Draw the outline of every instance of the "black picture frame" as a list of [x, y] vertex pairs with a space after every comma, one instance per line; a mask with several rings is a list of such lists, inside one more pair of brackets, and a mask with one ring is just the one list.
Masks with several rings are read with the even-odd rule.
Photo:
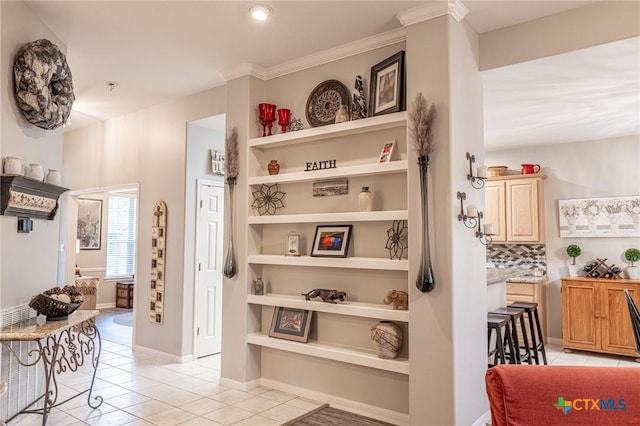
[[352, 225], [317, 225], [311, 252], [312, 257], [324, 257], [345, 258], [347, 257], [352, 231]]
[[405, 110], [405, 51], [401, 51], [375, 65], [371, 68], [370, 91], [370, 113], [374, 116], [397, 112]]
[[272, 337], [295, 341], [306, 343], [308, 340], [312, 316], [313, 311], [295, 308], [279, 307], [275, 307], [270, 329], [269, 336]]
[[102, 200], [90, 199], [78, 199], [77, 239], [79, 240], [79, 250], [101, 250], [101, 245], [102, 210]]

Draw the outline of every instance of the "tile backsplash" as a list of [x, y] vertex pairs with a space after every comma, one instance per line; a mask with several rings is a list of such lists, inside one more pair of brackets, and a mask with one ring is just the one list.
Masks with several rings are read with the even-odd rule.
[[486, 258], [488, 264], [490, 263], [497, 267], [535, 269], [541, 269], [546, 270], [546, 245], [542, 244], [498, 244], [495, 243], [487, 245]]

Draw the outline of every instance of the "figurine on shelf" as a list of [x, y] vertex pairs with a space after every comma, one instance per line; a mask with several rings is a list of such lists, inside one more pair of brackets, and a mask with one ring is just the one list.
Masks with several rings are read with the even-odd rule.
[[296, 131], [303, 130], [304, 126], [301, 119], [299, 118], [295, 118], [293, 115], [290, 120], [289, 129], [290, 132]]
[[398, 290], [391, 290], [386, 293], [385, 299], [384, 297], [383, 302], [386, 304], [393, 304], [393, 310], [408, 310], [408, 295], [406, 292]]
[[305, 296], [305, 300], [309, 301], [312, 298], [320, 297], [322, 300], [324, 302], [336, 304], [336, 300], [345, 301], [347, 294], [343, 291], [324, 289], [314, 289], [306, 293], [302, 293], [303, 296]]

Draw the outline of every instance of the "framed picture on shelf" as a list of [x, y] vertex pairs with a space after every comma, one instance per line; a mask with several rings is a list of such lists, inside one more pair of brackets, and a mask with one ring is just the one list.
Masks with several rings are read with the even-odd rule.
[[348, 250], [352, 229], [352, 225], [338, 225], [328, 226], [321, 225], [317, 226], [311, 253], [311, 256], [320, 257], [332, 257], [343, 258], [347, 257]]
[[379, 163], [386, 163], [391, 161], [393, 151], [395, 143], [395, 140], [391, 140], [384, 143], [378, 162]]
[[300, 309], [281, 307], [275, 307], [269, 334], [270, 337], [278, 338], [306, 343], [308, 340], [312, 316], [312, 311]]
[[404, 51], [400, 51], [392, 56], [377, 64], [371, 68], [370, 91], [370, 111], [373, 116], [396, 112], [404, 110], [404, 95], [405, 91], [404, 70]]
[[77, 238], [79, 242], [79, 250], [100, 250], [101, 246], [101, 226], [102, 200], [86, 199], [78, 199], [78, 210], [77, 233]]

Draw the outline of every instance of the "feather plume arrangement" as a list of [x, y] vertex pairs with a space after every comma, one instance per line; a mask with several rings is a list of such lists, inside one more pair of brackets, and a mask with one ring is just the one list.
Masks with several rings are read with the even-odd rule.
[[235, 184], [239, 171], [239, 164], [238, 159], [239, 155], [237, 126], [234, 126], [225, 140], [225, 166], [226, 182], [229, 184]]
[[433, 134], [432, 125], [435, 112], [433, 104], [428, 102], [423, 95], [422, 92], [418, 92], [415, 100], [412, 105], [412, 108], [409, 114], [410, 125], [409, 130], [413, 140], [413, 146], [418, 157], [426, 157], [433, 151]]

